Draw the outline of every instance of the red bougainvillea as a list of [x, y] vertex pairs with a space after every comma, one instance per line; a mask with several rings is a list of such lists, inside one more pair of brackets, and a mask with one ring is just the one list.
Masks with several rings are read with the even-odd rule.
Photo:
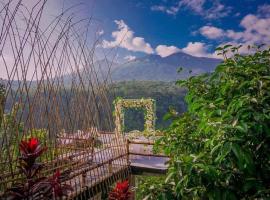
[[131, 194], [129, 190], [129, 184], [128, 180], [126, 180], [122, 182], [118, 182], [115, 187], [110, 193], [109, 196], [109, 200], [127, 200], [129, 199]]

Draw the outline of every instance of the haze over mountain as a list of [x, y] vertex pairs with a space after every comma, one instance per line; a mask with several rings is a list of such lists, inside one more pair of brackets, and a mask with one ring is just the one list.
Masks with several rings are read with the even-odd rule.
[[[200, 74], [204, 73], [208, 73], [214, 70], [217, 65], [221, 62], [221, 60], [212, 58], [201, 57], [197, 57], [186, 54], [182, 52], [178, 52], [173, 54], [166, 57], [162, 57], [158, 55], [148, 55], [144, 57], [138, 58], [135, 59], [123, 64], [119, 64], [105, 59], [97, 61], [93, 64], [95, 70], [91, 69], [83, 70], [80, 73], [80, 77], [78, 77], [78, 73], [75, 72], [61, 76], [61, 80], [63, 81], [65, 85], [70, 85], [73, 81], [78, 82], [83, 79], [86, 84], [89, 80], [89, 78], [94, 78], [102, 82], [105, 80], [109, 81], [106, 83], [114, 82], [134, 80], [139, 81], [167, 81], [165, 82], [174, 81], [180, 79], [185, 79], [191, 76]], [[13, 87], [16, 87], [18, 85], [18, 81], [13, 81]], [[182, 71], [178, 74], [177, 72], [180, 67], [182, 67]], [[35, 81], [32, 84], [33, 87], [35, 85]]]
[[[201, 57], [196, 57], [186, 54], [182, 52], [178, 52], [173, 54], [166, 57], [162, 57], [158, 55], [150, 55], [140, 58], [139, 58], [118, 66], [113, 70], [111, 75], [113, 81], [134, 80], [141, 80], [164, 81], [174, 81], [178, 79], [185, 79], [192, 75], [196, 75], [213, 71], [217, 65], [222, 61], [218, 59]], [[183, 69], [180, 73], [176, 73], [181, 66]]]
[[111, 80], [111, 76], [112, 72], [116, 70], [119, 66], [119, 64], [106, 59], [102, 59], [95, 62], [93, 64], [94, 67], [82, 69], [79, 71], [80, 77], [78, 77], [78, 72], [74, 72], [69, 74], [62, 75], [61, 78], [63, 81], [65, 85], [69, 85], [74, 81], [78, 83], [78, 82], [82, 81], [86, 83], [89, 83], [89, 79], [95, 80], [97, 80], [92, 82], [104, 82], [104, 80], [108, 80], [109, 83]]
[[[113, 80], [113, 82], [126, 81], [132, 80], [141, 81], [167, 81], [165, 82], [174, 81], [180, 79], [185, 79], [192, 76], [204, 73], [208, 73], [214, 70], [215, 68], [221, 61], [220, 59], [209, 58], [203, 57], [197, 57], [186, 54], [182, 52], [178, 52], [170, 55], [166, 57], [162, 57], [154, 54], [135, 59], [125, 63], [121, 64], [105, 59], [100, 60], [93, 63], [94, 67], [93, 69], [82, 70], [80, 73], [80, 79], [84, 80], [87, 84], [89, 78], [93, 78], [102, 82], [107, 79], [109, 84]], [[61, 77], [66, 85], [71, 84], [72, 81], [80, 81], [77, 72], [73, 73], [67, 74]], [[177, 72], [180, 67], [182, 67], [182, 71], [178, 74]]]

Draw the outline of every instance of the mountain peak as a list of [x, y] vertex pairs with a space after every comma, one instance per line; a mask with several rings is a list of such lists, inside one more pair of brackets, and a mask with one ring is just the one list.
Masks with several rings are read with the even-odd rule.
[[[158, 55], [154, 54], [148, 55], [131, 61], [123, 64], [117, 68], [112, 72], [112, 80], [118, 81], [129, 80], [140, 80], [163, 81], [174, 81], [180, 79], [185, 79], [192, 75], [196, 75], [204, 73], [208, 73], [214, 70], [217, 65], [221, 62], [221, 60], [210, 58], [199, 57], [195, 57], [185, 53], [181, 52], [177, 52], [166, 57], [162, 57]], [[184, 68], [181, 74], [178, 74], [177, 71], [180, 66]], [[190, 70], [193, 73], [189, 73]]]

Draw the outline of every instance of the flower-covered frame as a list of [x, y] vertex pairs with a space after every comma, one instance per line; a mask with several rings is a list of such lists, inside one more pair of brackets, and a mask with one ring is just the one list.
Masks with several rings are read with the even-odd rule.
[[124, 109], [131, 108], [144, 108], [146, 112], [145, 113], [144, 117], [145, 121], [144, 126], [144, 132], [151, 132], [155, 130], [155, 100], [153, 99], [127, 99], [118, 98], [114, 101], [115, 111], [115, 129], [116, 133], [120, 133], [123, 131], [124, 123]]

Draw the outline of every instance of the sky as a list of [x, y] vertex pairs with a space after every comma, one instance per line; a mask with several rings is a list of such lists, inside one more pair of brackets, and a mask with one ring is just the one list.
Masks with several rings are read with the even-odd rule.
[[[96, 18], [101, 20], [102, 28], [101, 32], [103, 37], [102, 48], [109, 49], [118, 46], [122, 58], [131, 59], [149, 54], [157, 54], [164, 57], [176, 52], [181, 51], [196, 56], [213, 57], [217, 57], [213, 50], [219, 45], [230, 43], [236, 45], [241, 44], [245, 45], [252, 44], [270, 44], [270, 1], [262, 0], [229, 0], [225, 1], [213, 0], [114, 0], [99, 0], [90, 3], [86, 0], [84, 3], [88, 2], [88, 5], [93, 7], [93, 13]], [[246, 54], [247, 48], [243, 47], [241, 51]]]
[[[247, 45], [251, 44], [265, 44], [270, 45], [270, 0], [226, 0], [222, 1], [218, 0], [48, 0], [43, 13], [40, 27], [45, 27], [63, 10], [69, 8], [69, 14], [75, 17], [73, 20], [88, 19], [92, 19], [89, 25], [89, 33], [87, 40], [90, 46], [96, 42], [96, 60], [106, 57], [115, 62], [122, 63], [141, 57], [149, 55], [158, 55], [165, 57], [177, 52], [182, 52], [199, 57], [220, 58], [214, 51], [217, 46], [226, 44], [243, 45], [241, 49], [241, 53], [248, 53]], [[0, 59], [1, 68], [4, 58], [10, 67], [14, 61], [10, 55], [11, 49], [10, 45], [6, 43]], [[33, 7], [38, 0], [22, 0], [24, 6], [29, 9]], [[18, 22], [21, 31], [25, 28], [25, 22]], [[4, 14], [3, 9], [0, 9], [1, 13], [0, 25], [1, 27]], [[0, 0], [0, 8], [10, 0]], [[32, 48], [25, 48], [26, 55]], [[23, 16], [18, 16], [19, 21]], [[12, 0], [15, 2], [20, 0]]]

